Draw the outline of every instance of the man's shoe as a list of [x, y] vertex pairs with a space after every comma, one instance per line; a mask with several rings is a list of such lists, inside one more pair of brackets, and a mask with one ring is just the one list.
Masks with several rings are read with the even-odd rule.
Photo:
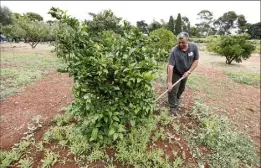
[[171, 111], [171, 115], [176, 116], [177, 116], [178, 109], [176, 108], [172, 108]]

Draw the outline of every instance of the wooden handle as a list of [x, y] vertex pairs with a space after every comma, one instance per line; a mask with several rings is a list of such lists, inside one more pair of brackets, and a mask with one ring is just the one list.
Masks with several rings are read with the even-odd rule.
[[[168, 89], [160, 95], [155, 101], [156, 102], [165, 94], [168, 92]], [[184, 79], [184, 76], [182, 76], [179, 80], [174, 83], [171, 88], [172, 88], [183, 79]]]

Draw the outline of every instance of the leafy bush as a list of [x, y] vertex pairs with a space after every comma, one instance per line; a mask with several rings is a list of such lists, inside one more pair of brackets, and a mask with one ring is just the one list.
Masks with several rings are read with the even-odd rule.
[[89, 137], [89, 140], [102, 144], [109, 144], [118, 139], [122, 139], [125, 132], [127, 124], [135, 125], [141, 123], [142, 119], [147, 118], [153, 112], [155, 105], [154, 101], [153, 84], [156, 75], [156, 62], [153, 57], [161, 53], [156, 49], [147, 47], [153, 41], [137, 29], [131, 27], [126, 21], [123, 27], [124, 34], [121, 36], [111, 31], [104, 31], [97, 34], [95, 42], [86, 25], [82, 25], [77, 19], [69, 17], [61, 9], [52, 8], [49, 13], [60, 21], [60, 28], [57, 32], [56, 50], [57, 56], [64, 59], [68, 65], [68, 72], [73, 77], [75, 82], [73, 90], [75, 101], [73, 102], [71, 112], [80, 116], [79, 126], [82, 132]]
[[158, 55], [161, 57], [156, 57], [157, 61], [166, 61], [168, 58], [168, 54], [173, 46], [175, 45], [176, 41], [176, 36], [170, 31], [163, 28], [162, 28], [154, 30], [150, 34], [150, 36], [153, 40], [154, 38], [158, 39], [157, 42], [152, 43], [150, 46], [150, 47], [158, 49], [164, 49], [165, 51], [164, 55]]
[[214, 52], [218, 50], [218, 45], [217, 45], [220, 40], [220, 35], [212, 35], [214, 36], [210, 36], [206, 38], [206, 46], [208, 51], [210, 52]]
[[247, 40], [251, 37], [247, 34], [243, 34], [239, 35], [233, 35], [215, 36], [209, 37], [207, 41], [207, 47], [208, 51], [211, 51], [226, 57], [226, 63], [231, 65], [232, 61], [236, 61], [238, 63], [242, 62], [243, 58], [245, 60], [249, 58], [250, 57], [252, 52], [255, 50], [255, 45], [251, 42]]
[[251, 42], [255, 45], [255, 51], [253, 52], [257, 53], [260, 53], [260, 40], [248, 40]]
[[205, 38], [189, 38], [190, 41], [196, 43], [206, 43], [207, 41], [207, 39]]

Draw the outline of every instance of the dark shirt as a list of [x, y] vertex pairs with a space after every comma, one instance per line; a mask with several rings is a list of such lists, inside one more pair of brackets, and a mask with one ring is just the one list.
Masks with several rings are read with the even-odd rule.
[[174, 66], [174, 73], [179, 74], [177, 75], [182, 76], [185, 72], [189, 70], [192, 65], [193, 61], [199, 59], [199, 56], [198, 49], [195, 43], [190, 43], [189, 41], [187, 51], [182, 51], [177, 44], [175, 47], [173, 47], [169, 55], [169, 59], [168, 64]]

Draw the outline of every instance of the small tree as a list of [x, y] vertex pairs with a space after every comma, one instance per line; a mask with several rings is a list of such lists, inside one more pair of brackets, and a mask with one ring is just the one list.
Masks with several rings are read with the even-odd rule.
[[36, 13], [32, 12], [28, 12], [24, 15], [26, 16], [32, 21], [43, 21], [43, 17], [40, 15]]
[[47, 36], [48, 36], [50, 29], [49, 25], [47, 23], [39, 21], [32, 21], [25, 16], [24, 16], [17, 20], [18, 23], [21, 27], [26, 33], [25, 34], [26, 38], [28, 38], [29, 43], [33, 49], [34, 48], [35, 48], [39, 42], [43, 41], [43, 39]]
[[157, 29], [159, 29], [163, 27], [163, 25], [159, 22], [155, 20], [153, 20], [153, 22], [149, 24], [148, 28], [149, 32], [151, 32]]
[[15, 23], [11, 25], [2, 26], [2, 30], [5, 35], [12, 39], [11, 41], [8, 40], [9, 42], [13, 42], [12, 41], [15, 40], [15, 42], [19, 42], [18, 38], [19, 39], [25, 37], [26, 32], [25, 31], [25, 30], [21, 28], [19, 24]]
[[248, 31], [247, 31], [251, 36], [252, 39], [259, 39], [260, 41], [261, 35], [261, 22], [257, 22], [259, 23], [252, 24], [248, 24]]
[[213, 21], [213, 13], [211, 11], [207, 10], [201, 10], [197, 15], [199, 20], [198, 27], [200, 34], [202, 35], [206, 34], [204, 35], [208, 36], [210, 31], [211, 31], [211, 26], [210, 26]]
[[166, 60], [168, 56], [168, 51], [169, 53], [171, 49], [175, 44], [176, 40], [176, 36], [170, 31], [163, 28], [159, 28], [161, 29], [154, 30], [154, 31], [150, 33], [150, 37], [153, 38], [158, 38], [158, 41], [151, 44], [152, 49], [153, 48], [160, 49], [164, 49], [165, 51], [165, 56], [161, 56], [157, 58], [156, 57], [157, 61], [166, 61]]
[[115, 16], [115, 15], [112, 10], [108, 9], [110, 10], [104, 10], [96, 14], [90, 12], [89, 15], [93, 18], [90, 20], [85, 20], [85, 24], [87, 24], [89, 28], [90, 31], [96, 33], [103, 31], [113, 31], [116, 33], [120, 33], [122, 32], [121, 28], [120, 23], [122, 19], [123, 18], [119, 17]]
[[167, 27], [167, 29], [173, 33], [174, 33], [174, 20], [173, 16], [170, 16], [169, 21]]
[[156, 49], [148, 47], [152, 40], [143, 34], [138, 28], [134, 28], [125, 20], [122, 29], [123, 35], [116, 34], [113, 30], [98, 32], [99, 41], [92, 40], [92, 36], [97, 34], [90, 33], [91, 30], [76, 19], [70, 17], [63, 11], [54, 7], [49, 12], [54, 18], [58, 19], [60, 28], [56, 33], [55, 50], [59, 58], [63, 58], [67, 62], [69, 74], [74, 77], [74, 100], [71, 110], [74, 114], [80, 116], [78, 125], [82, 133], [88, 138], [90, 142], [95, 142], [97, 145], [102, 144], [110, 144], [118, 139], [122, 139], [127, 132], [127, 125], [135, 126], [143, 123], [152, 113], [155, 108], [155, 99], [153, 91], [153, 83], [157, 69], [156, 61], [152, 58], [161, 52]]
[[255, 46], [252, 42], [248, 41], [247, 41], [250, 37], [250, 35], [246, 34], [243, 34], [239, 35], [235, 35], [213, 36], [208, 38], [207, 43], [207, 47], [208, 51], [212, 51], [216, 53], [226, 57], [226, 63], [231, 65], [232, 61], [236, 61], [238, 63], [242, 62], [242, 60], [244, 60], [248, 59], [251, 55], [251, 53], [255, 50]]
[[175, 22], [175, 33], [176, 35], [180, 33], [182, 30], [182, 21], [180, 13], [179, 13]]
[[143, 20], [139, 21], [137, 21], [136, 24], [139, 29], [145, 34], [146, 34], [150, 33], [148, 31], [148, 24]]
[[1, 7], [3, 6], [0, 6], [0, 23], [3, 25], [7, 25], [12, 24], [12, 17], [11, 19], [12, 14], [11, 10], [7, 7], [5, 6]]

